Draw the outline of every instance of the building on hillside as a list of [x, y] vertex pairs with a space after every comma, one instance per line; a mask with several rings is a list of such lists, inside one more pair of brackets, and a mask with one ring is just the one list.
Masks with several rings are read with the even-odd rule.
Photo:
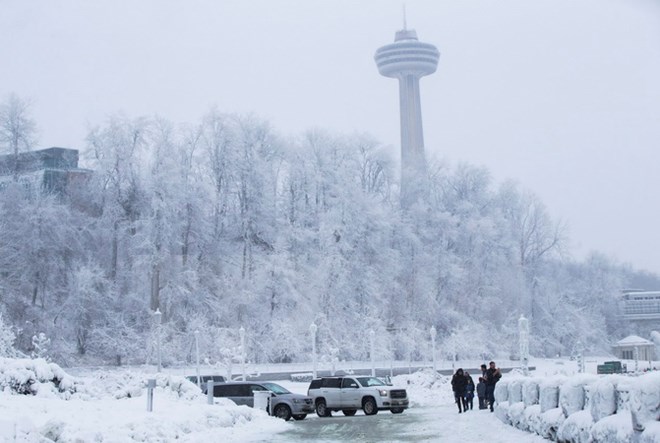
[[88, 169], [78, 168], [79, 155], [78, 150], [58, 147], [53, 147], [45, 149], [0, 156], [0, 189], [13, 181], [17, 181], [26, 188], [30, 190], [38, 190], [61, 197], [68, 195], [69, 190], [86, 181], [91, 173]]
[[635, 335], [631, 335], [619, 341], [614, 345], [612, 347], [613, 352], [618, 358], [626, 360], [635, 360], [650, 361], [656, 359], [656, 349], [655, 344], [651, 341]]
[[649, 334], [655, 330], [660, 330], [660, 291], [649, 291], [638, 289], [627, 289], [622, 291], [621, 303], [622, 307], [621, 316], [631, 327], [631, 332], [644, 336]]

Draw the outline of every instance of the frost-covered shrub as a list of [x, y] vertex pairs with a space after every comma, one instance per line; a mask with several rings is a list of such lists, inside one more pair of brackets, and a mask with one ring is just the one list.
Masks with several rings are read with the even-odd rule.
[[648, 423], [660, 421], [660, 372], [651, 372], [635, 379], [630, 388], [630, 397], [629, 406], [633, 416], [633, 421], [646, 428]]
[[527, 407], [538, 404], [539, 400], [539, 384], [538, 380], [532, 379], [526, 379], [523, 381], [522, 394], [524, 403]]
[[528, 426], [525, 420], [524, 414], [525, 406], [523, 402], [517, 402], [509, 405], [508, 412], [509, 421], [511, 425], [522, 430], [528, 430]]
[[527, 423], [528, 429], [531, 432], [540, 433], [541, 425], [541, 406], [537, 404], [526, 408], [525, 407], [524, 418]]
[[556, 440], [558, 430], [566, 418], [564, 417], [562, 409], [557, 407], [541, 413], [540, 420], [541, 421], [538, 434], [542, 437], [552, 440]]
[[594, 423], [590, 411], [586, 410], [580, 410], [570, 414], [558, 429], [557, 435], [558, 441], [562, 442], [585, 443], [590, 443], [590, 430]]
[[12, 330], [10, 325], [6, 325], [0, 312], [0, 357], [6, 357], [12, 358], [17, 356], [17, 352], [14, 347], [14, 342], [16, 338], [15, 334]]
[[509, 413], [510, 404], [506, 401], [502, 402], [497, 402], [494, 412], [497, 418], [501, 421], [506, 424], [511, 424]]
[[542, 381], [539, 386], [539, 403], [541, 406], [541, 412], [544, 413], [547, 411], [558, 407], [559, 391], [559, 386], [565, 382], [565, 377], [552, 377]]
[[584, 386], [590, 383], [594, 383], [598, 378], [591, 376], [578, 375], [569, 379], [560, 387], [559, 400], [559, 405], [562, 409], [565, 416], [568, 416], [584, 409], [586, 401], [586, 395]]
[[596, 422], [607, 416], [614, 414], [616, 411], [616, 392], [612, 377], [604, 377], [591, 385], [591, 394], [590, 409], [593, 420]]
[[494, 392], [494, 396], [497, 403], [502, 403], [508, 401], [508, 386], [511, 381], [501, 381], [496, 384]]
[[523, 381], [520, 379], [513, 379], [508, 386], [508, 400], [511, 405], [518, 402], [522, 402], [522, 387]]
[[61, 367], [53, 363], [49, 363], [42, 359], [20, 359], [0, 358], [0, 390], [14, 394], [33, 395], [47, 395], [50, 393], [62, 394], [66, 398], [76, 391], [76, 387], [75, 380], [63, 371]]
[[601, 443], [611, 443], [630, 442], [633, 438], [633, 432], [631, 415], [629, 411], [617, 411], [616, 414], [605, 417], [594, 424], [590, 434], [591, 441]]

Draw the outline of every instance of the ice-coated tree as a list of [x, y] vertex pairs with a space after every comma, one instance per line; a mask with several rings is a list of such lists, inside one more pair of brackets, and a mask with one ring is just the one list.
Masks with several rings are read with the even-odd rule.
[[10, 93], [0, 104], [0, 154], [16, 154], [27, 151], [35, 145], [36, 141], [36, 124], [30, 113], [30, 101], [19, 97], [14, 93]]
[[18, 354], [14, 346], [14, 342], [16, 337], [10, 325], [4, 322], [3, 315], [0, 311], [0, 357], [16, 357]]
[[30, 357], [35, 358], [50, 360], [49, 353], [49, 348], [51, 341], [46, 335], [45, 333], [41, 332], [32, 337], [32, 342], [33, 350]]

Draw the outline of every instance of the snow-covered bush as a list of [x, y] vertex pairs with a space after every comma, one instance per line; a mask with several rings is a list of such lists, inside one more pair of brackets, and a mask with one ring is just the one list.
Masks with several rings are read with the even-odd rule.
[[592, 375], [581, 374], [570, 378], [561, 385], [559, 393], [559, 405], [562, 409], [566, 417], [584, 409], [586, 402], [586, 395], [584, 387], [589, 384], [597, 382], [597, 377]]
[[557, 376], [543, 380], [539, 386], [539, 403], [541, 406], [541, 411], [542, 413], [558, 407], [559, 391], [559, 387], [567, 380], [563, 377]]
[[0, 358], [0, 390], [14, 394], [48, 395], [48, 393], [62, 394], [67, 398], [76, 391], [75, 380], [67, 374], [56, 364], [47, 362], [43, 359], [20, 359]]
[[506, 424], [511, 424], [511, 420], [509, 414], [510, 404], [506, 401], [502, 402], [497, 402], [495, 407], [494, 412], [497, 418], [501, 421]]
[[46, 334], [42, 332], [32, 337], [32, 345], [34, 350], [31, 355], [32, 358], [35, 359], [41, 358], [48, 361], [49, 360], [48, 353], [48, 349], [51, 341], [46, 335]]
[[536, 404], [525, 408], [524, 417], [527, 423], [528, 429], [530, 432], [534, 432], [540, 435], [541, 431], [541, 410], [540, 405]]
[[655, 443], [660, 442], [660, 420], [655, 422], [647, 423], [645, 429], [642, 433], [640, 437], [640, 443]]
[[586, 410], [581, 410], [572, 413], [563, 421], [557, 432], [557, 437], [559, 442], [590, 443], [590, 430], [594, 423], [590, 411]]
[[523, 379], [512, 379], [508, 386], [508, 400], [510, 404], [519, 403], [517, 402], [522, 402], [522, 389]]
[[538, 404], [539, 400], [539, 384], [538, 380], [528, 378], [523, 381], [522, 393], [523, 397], [523, 401], [526, 407]]
[[558, 431], [565, 419], [562, 409], [557, 407], [541, 413], [540, 420], [539, 432], [537, 432], [541, 437], [556, 441]]
[[629, 405], [632, 415], [632, 420], [638, 427], [647, 429], [654, 423], [660, 421], [660, 372], [651, 372], [637, 378], [630, 387], [630, 398]]
[[599, 380], [592, 385], [591, 386], [591, 394], [590, 409], [593, 420], [596, 422], [607, 416], [614, 414], [616, 411], [616, 390], [612, 377], [607, 377]]
[[509, 421], [511, 425], [522, 430], [528, 430], [528, 426], [525, 420], [524, 414], [525, 406], [523, 402], [517, 402], [509, 405], [508, 412]]
[[605, 417], [594, 424], [590, 433], [590, 441], [601, 443], [614, 443], [629, 442], [633, 440], [633, 432], [631, 415], [629, 411], [617, 411], [616, 414]]
[[508, 388], [510, 381], [508, 380], [498, 382], [495, 386], [494, 395], [497, 404], [509, 401], [508, 400]]

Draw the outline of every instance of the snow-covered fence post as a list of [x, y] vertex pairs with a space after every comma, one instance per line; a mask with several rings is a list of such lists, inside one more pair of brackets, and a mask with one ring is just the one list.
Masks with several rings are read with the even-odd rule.
[[207, 383], [207, 403], [212, 405], [213, 403], [214, 405], [214, 383], [212, 380], [208, 380]]
[[584, 347], [580, 341], [577, 341], [576, 344], [577, 357], [578, 371], [579, 373], [583, 373], [585, 372], [584, 351]]
[[240, 342], [241, 352], [241, 361], [242, 381], [246, 381], [245, 355], [245, 330], [242, 325], [239, 329]]
[[520, 356], [521, 364], [524, 375], [528, 375], [529, 349], [529, 322], [522, 314], [518, 322], [519, 328], [519, 336]]
[[432, 368], [435, 373], [436, 369], [436, 365], [435, 348], [435, 341], [437, 333], [437, 332], [434, 326], [433, 325], [430, 327], [431, 345], [432, 367]]
[[316, 324], [312, 322], [309, 327], [311, 337], [312, 345], [312, 354], [313, 374], [313, 378], [317, 378], [317, 364], [316, 341], [316, 335], [318, 328]]
[[153, 314], [156, 330], [157, 359], [157, 372], [160, 373], [162, 369], [161, 348], [161, 330], [162, 314], [158, 308]]
[[639, 350], [638, 346], [635, 346], [634, 349], [634, 355], [635, 371], [636, 373], [639, 372]]
[[148, 379], [147, 390], [147, 411], [152, 413], [153, 409], [153, 392], [156, 385], [156, 380], [154, 379]]

